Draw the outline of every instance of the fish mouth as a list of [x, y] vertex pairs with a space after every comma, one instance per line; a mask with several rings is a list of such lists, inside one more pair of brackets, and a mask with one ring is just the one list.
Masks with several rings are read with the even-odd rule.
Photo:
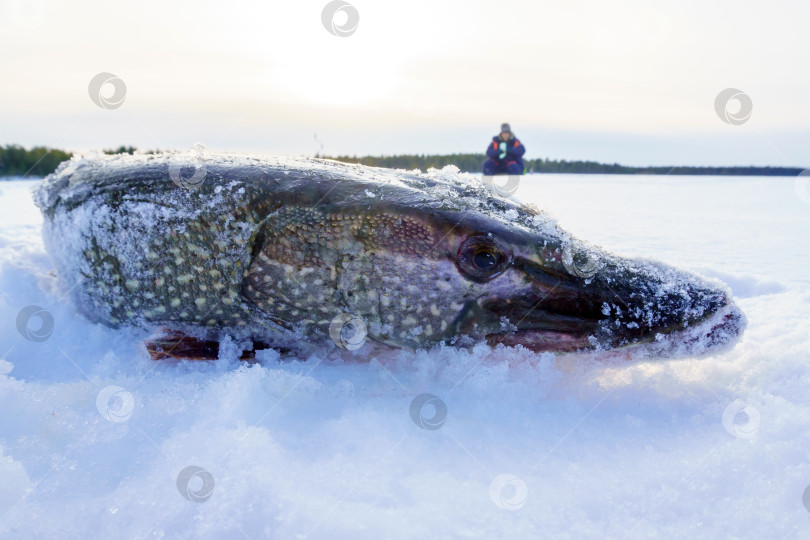
[[698, 356], [710, 351], [715, 353], [734, 345], [746, 327], [747, 321], [743, 312], [735, 304], [729, 304], [700, 323], [689, 327], [668, 332], [657, 332], [650, 336], [635, 339], [631, 338], [607, 347], [598, 340], [596, 333], [591, 334], [569, 330], [559, 330], [526, 328], [504, 333], [491, 333], [486, 335], [486, 342], [491, 346], [502, 344], [506, 346], [522, 346], [534, 352], [557, 352], [598, 351], [620, 349], [634, 352], [640, 357], [675, 356]]
[[515, 346], [520, 345], [535, 352], [572, 352], [592, 347], [586, 336], [569, 333], [544, 330], [525, 329], [503, 334], [486, 334], [486, 342], [491, 346], [502, 344], [506, 346]]
[[722, 283], [651, 261], [628, 260], [604, 257], [598, 273], [584, 277], [553, 272], [553, 279], [537, 265], [530, 269], [524, 264], [524, 273], [531, 286], [518, 296], [506, 297], [492, 296], [478, 303], [481, 311], [489, 314], [490, 321], [509, 321], [510, 325], [488, 325], [485, 339], [491, 345], [522, 346], [536, 352], [563, 352], [637, 349], [642, 355], [661, 356], [699, 355], [735, 343], [746, 326], [745, 316], [734, 302], [728, 289]]

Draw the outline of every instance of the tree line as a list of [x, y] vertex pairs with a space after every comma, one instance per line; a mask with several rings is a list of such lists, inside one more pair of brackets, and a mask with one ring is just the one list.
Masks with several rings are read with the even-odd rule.
[[[50, 174], [57, 168], [59, 164], [71, 158], [72, 153], [57, 149], [40, 146], [34, 147], [29, 150], [19, 145], [0, 146], [0, 176], [22, 176], [41, 177]], [[119, 154], [124, 153], [133, 154], [137, 148], [130, 146], [121, 146], [114, 149], [106, 149], [101, 152], [108, 154]], [[156, 151], [148, 151], [145, 153], [153, 153]]]
[[[540, 158], [536, 159], [524, 159], [526, 173], [562, 173], [595, 174], [702, 175], [741, 175], [764, 176], [796, 176], [804, 169], [795, 167], [743, 166], [715, 167], [701, 166], [659, 166], [637, 167], [627, 166], [616, 163], [608, 164], [591, 161], [573, 161]], [[322, 157], [339, 161], [380, 167], [427, 170], [429, 168], [441, 168], [447, 165], [455, 165], [463, 172], [480, 172], [485, 158], [482, 154], [451, 154], [447, 155], [416, 155], [372, 156], [348, 156]]]
[[0, 148], [0, 175], [7, 176], [44, 176], [53, 172], [60, 163], [70, 158], [71, 154], [63, 151], [44, 147], [34, 147], [29, 150], [17, 145], [8, 145]]
[[[590, 161], [573, 161], [540, 158], [524, 160], [527, 173], [627, 174], [716, 175], [796, 176], [804, 169], [792, 167], [759, 167], [755, 166], [707, 167], [678, 166], [674, 167], [634, 167], [617, 164], [607, 164]], [[464, 153], [441, 155], [422, 155], [412, 154], [385, 156], [314, 156], [350, 163], [358, 163], [371, 166], [411, 170], [418, 169], [425, 171], [430, 168], [441, 168], [447, 165], [455, 165], [463, 172], [480, 172], [485, 157], [481, 154]], [[39, 146], [28, 149], [18, 145], [0, 146], [0, 176], [24, 176], [39, 177], [48, 175], [55, 170], [60, 163], [70, 158], [72, 154], [66, 151]], [[102, 151], [107, 154], [134, 153], [137, 149], [129, 145]], [[157, 151], [151, 150], [145, 153], [153, 153]]]

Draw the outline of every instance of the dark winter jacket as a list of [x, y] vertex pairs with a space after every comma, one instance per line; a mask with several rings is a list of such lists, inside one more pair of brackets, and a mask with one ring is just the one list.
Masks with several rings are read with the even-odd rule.
[[[488, 147], [486, 153], [487, 156], [497, 162], [507, 163], [511, 161], [515, 161], [520, 164], [521, 168], [525, 166], [522, 157], [525, 152], [525, 147], [513, 134], [508, 141], [502, 141], [499, 135], [492, 137], [492, 141]], [[500, 142], [507, 142], [507, 154], [502, 160], [498, 159], [501, 152], [500, 147]]]

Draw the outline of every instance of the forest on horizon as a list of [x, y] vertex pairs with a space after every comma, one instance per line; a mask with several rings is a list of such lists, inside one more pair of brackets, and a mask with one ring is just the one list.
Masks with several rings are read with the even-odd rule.
[[[796, 176], [805, 169], [794, 167], [742, 166], [711, 167], [705, 166], [660, 166], [638, 167], [577, 160], [573, 161], [538, 158], [525, 160], [525, 173], [617, 174], [682, 175], [734, 175], [757, 176]], [[479, 173], [486, 158], [483, 154], [458, 153], [442, 155], [413, 154], [384, 156], [313, 156], [350, 163], [358, 163], [371, 166], [410, 170], [417, 169], [425, 171], [430, 168], [441, 168], [447, 165], [455, 165], [463, 172]], [[0, 146], [0, 176], [26, 176], [43, 177], [54, 171], [60, 163], [70, 158], [72, 154], [63, 150], [39, 146], [27, 149], [19, 145]], [[102, 151], [107, 154], [132, 153], [137, 151], [133, 146], [122, 146]], [[144, 153], [154, 153], [158, 150], [149, 150]]]

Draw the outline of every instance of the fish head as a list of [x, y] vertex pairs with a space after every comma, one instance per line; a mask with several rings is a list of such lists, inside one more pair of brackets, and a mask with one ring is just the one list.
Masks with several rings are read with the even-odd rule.
[[485, 339], [489, 344], [521, 345], [537, 352], [551, 351], [556, 352], [642, 348], [653, 354], [698, 354], [735, 341], [745, 327], [744, 316], [723, 284], [652, 260], [622, 258], [574, 238], [542, 213], [516, 204], [504, 212], [435, 216], [442, 238], [433, 254], [436, 273], [454, 286], [445, 290], [458, 308], [443, 338], [452, 342], [464, 336], [476, 340]]

